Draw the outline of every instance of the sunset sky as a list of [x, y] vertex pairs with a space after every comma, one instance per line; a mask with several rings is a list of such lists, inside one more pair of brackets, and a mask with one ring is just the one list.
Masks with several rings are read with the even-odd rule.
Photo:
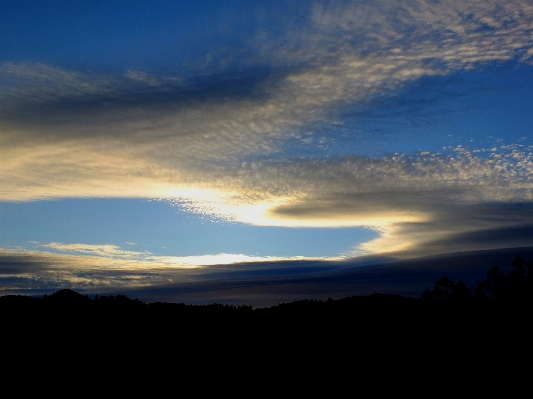
[[282, 263], [284, 272], [298, 277], [303, 265], [336, 265], [356, 257], [375, 256], [402, 259], [466, 251], [533, 246], [533, 4], [530, 0], [192, 1], [119, 1], [3, 0], [0, 4], [0, 293], [41, 293], [65, 287], [92, 293], [207, 278], [232, 266], [276, 276]]

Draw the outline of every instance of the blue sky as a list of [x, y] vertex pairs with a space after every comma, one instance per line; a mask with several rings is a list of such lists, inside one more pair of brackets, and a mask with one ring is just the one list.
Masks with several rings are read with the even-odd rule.
[[[464, 251], [533, 246], [533, 8], [528, 1], [382, 1], [206, 1], [184, 2], [156, 1], [3, 1], [0, 6], [0, 246], [4, 292], [70, 287], [84, 291], [151, 285], [171, 269], [176, 276], [201, 266], [204, 274], [219, 264], [272, 262], [337, 261], [367, 255], [400, 259]], [[105, 277], [102, 271], [118, 267], [129, 272], [128, 279]]]

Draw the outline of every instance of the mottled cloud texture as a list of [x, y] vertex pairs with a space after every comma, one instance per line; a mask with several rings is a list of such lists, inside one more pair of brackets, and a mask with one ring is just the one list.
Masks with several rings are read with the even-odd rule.
[[117, 197], [166, 198], [195, 212], [256, 225], [299, 226], [368, 226], [381, 232], [382, 236], [353, 250], [370, 252], [415, 251], [419, 253], [458, 250], [467, 242], [480, 249], [497, 245], [498, 235], [481, 233], [506, 229], [520, 232], [506, 246], [533, 244], [533, 148], [527, 145], [503, 143], [495, 148], [447, 148], [442, 153], [396, 154], [372, 158], [354, 153], [341, 156], [301, 158], [296, 150], [287, 151], [288, 142], [317, 149], [335, 135], [318, 136], [319, 127], [338, 122], [340, 110], [379, 96], [389, 95], [424, 77], [448, 75], [510, 60], [526, 66], [533, 63], [533, 7], [529, 1], [370, 1], [317, 3], [300, 22], [287, 28], [282, 40], [266, 31], [249, 41], [256, 53], [226, 70], [216, 51], [208, 73], [176, 75], [127, 70], [122, 75], [70, 70], [55, 66], [29, 62], [0, 64], [0, 169], [0, 201], [27, 201], [73, 197]]

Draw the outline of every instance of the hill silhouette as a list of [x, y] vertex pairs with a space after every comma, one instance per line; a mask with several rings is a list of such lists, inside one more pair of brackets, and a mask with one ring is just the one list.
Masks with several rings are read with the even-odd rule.
[[58, 291], [47, 297], [48, 301], [52, 301], [56, 303], [69, 304], [81, 304], [85, 303], [90, 300], [88, 297], [69, 289], [63, 289]]
[[[485, 280], [478, 281], [473, 293], [462, 280], [456, 283], [447, 277], [437, 280], [432, 290], [426, 289], [418, 299], [398, 295], [377, 293], [365, 296], [355, 296], [334, 300], [330, 298], [326, 301], [316, 300], [304, 300], [285, 303], [270, 307], [253, 309], [253, 314], [291, 314], [348, 312], [354, 310], [364, 313], [371, 313], [375, 311], [400, 311], [404, 309], [414, 309], [427, 308], [437, 304], [439, 309], [445, 306], [455, 307], [459, 304], [463, 307], [473, 304], [486, 307], [499, 306], [506, 304], [513, 307], [525, 305], [529, 306], [533, 300], [533, 263], [516, 256], [512, 264], [514, 268], [506, 274], [495, 265], [489, 269]], [[50, 309], [68, 308], [96, 313], [137, 311], [141, 314], [148, 313], [177, 313], [190, 315], [243, 314], [252, 314], [252, 307], [245, 305], [237, 306], [214, 303], [209, 305], [186, 305], [182, 303], [155, 302], [146, 304], [138, 299], [131, 299], [124, 295], [97, 296], [93, 299], [70, 289], [62, 289], [50, 295], [44, 295], [41, 299], [20, 295], [12, 295], [0, 296], [0, 308], [5, 312], [14, 314], [18, 311], [36, 311]]]
[[[316, 358], [337, 359], [341, 354], [378, 367], [375, 359], [415, 359], [422, 364], [436, 354], [466, 354], [478, 364], [493, 362], [495, 357], [510, 355], [509, 362], [518, 349], [511, 351], [506, 348], [522, 336], [526, 341], [532, 331], [531, 314], [533, 302], [533, 264], [518, 257], [513, 263], [513, 269], [507, 274], [494, 267], [489, 269], [485, 280], [479, 281], [473, 291], [460, 281], [456, 283], [447, 277], [437, 280], [433, 288], [425, 290], [418, 299], [396, 295], [378, 293], [366, 296], [356, 296], [333, 300], [302, 300], [265, 308], [217, 304], [199, 305], [159, 302], [147, 303], [121, 295], [97, 296], [92, 299], [67, 288], [41, 298], [10, 295], [0, 297], [3, 342], [16, 346], [44, 358], [70, 355], [74, 348], [83, 348], [85, 355], [136, 362], [142, 361], [155, 362], [165, 358], [183, 358], [185, 352], [192, 363], [204, 358], [240, 358], [270, 359], [274, 356], [290, 356], [305, 362]], [[527, 353], [528, 345], [520, 347], [519, 353]]]

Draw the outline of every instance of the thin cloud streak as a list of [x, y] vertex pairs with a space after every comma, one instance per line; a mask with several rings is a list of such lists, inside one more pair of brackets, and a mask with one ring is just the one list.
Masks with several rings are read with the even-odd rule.
[[[164, 256], [156, 255], [147, 251], [142, 252], [125, 250], [116, 245], [104, 244], [81, 244], [77, 243], [73, 244], [57, 243], [42, 243], [32, 242], [38, 246], [52, 250], [79, 256], [84, 256], [89, 255], [106, 259], [112, 263], [116, 260], [127, 261], [131, 260], [136, 261], [139, 267], [146, 268], [150, 267], [179, 268], [193, 268], [199, 266], [213, 266], [238, 263], [266, 262], [273, 261], [316, 260], [325, 261], [340, 260], [345, 258], [344, 256], [332, 257], [307, 257], [301, 256], [287, 257], [265, 256], [252, 256], [241, 254], [230, 254], [226, 253], [192, 256]], [[40, 251], [35, 251], [36, 255]]]

